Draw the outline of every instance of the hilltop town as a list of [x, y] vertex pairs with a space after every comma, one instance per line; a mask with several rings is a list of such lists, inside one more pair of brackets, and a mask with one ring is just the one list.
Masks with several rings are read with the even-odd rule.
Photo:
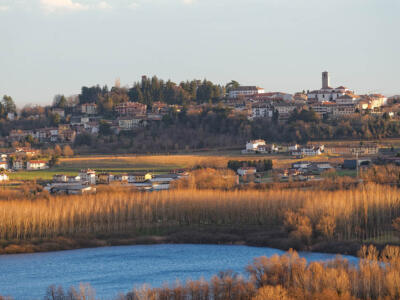
[[[80, 95], [66, 97], [62, 95], [55, 96], [53, 104], [49, 106], [28, 106], [17, 110], [11, 97], [5, 96], [2, 105], [3, 115], [0, 144], [2, 148], [31, 147], [37, 149], [45, 149], [52, 148], [57, 144], [61, 146], [69, 145], [78, 153], [141, 153], [240, 147], [247, 140], [261, 138], [274, 141], [301, 142], [318, 139], [366, 139], [388, 137], [396, 137], [400, 110], [400, 98], [395, 96], [388, 98], [380, 94], [358, 95], [350, 89], [343, 86], [331, 88], [328, 72], [322, 72], [322, 89], [291, 94], [280, 92], [265, 92], [264, 88], [253, 86], [242, 86], [234, 80], [225, 86], [215, 85], [208, 81], [199, 81], [183, 82], [178, 85], [170, 81], [165, 82], [155, 77], [151, 78], [144, 77], [132, 87], [121, 87], [118, 81], [110, 91], [107, 87], [83, 87]], [[389, 125], [382, 129], [382, 120]]]
[[[182, 178], [189, 171], [184, 164], [154, 172], [162, 167], [161, 163], [144, 170], [99, 168], [96, 164], [82, 168], [66, 169], [73, 172], [63, 173], [64, 168], [57, 168], [60, 159], [76, 155], [115, 154], [182, 154], [220, 152], [222, 156], [230, 151], [235, 155], [229, 163], [217, 166], [232, 169], [238, 177], [233, 180], [238, 183], [263, 183], [293, 181], [318, 181], [334, 169], [339, 174], [355, 176], [354, 171], [374, 163], [398, 163], [396, 144], [383, 139], [400, 137], [400, 98], [395, 96], [389, 97], [379, 94], [359, 95], [345, 86], [331, 87], [329, 72], [323, 72], [321, 89], [304, 91], [293, 94], [281, 92], [266, 92], [264, 88], [253, 86], [243, 86], [234, 80], [224, 86], [197, 80], [175, 83], [145, 76], [131, 87], [122, 87], [118, 79], [110, 90], [107, 86], [82, 87], [80, 95], [72, 96], [56, 95], [51, 106], [30, 105], [18, 110], [11, 97], [5, 95], [1, 104], [0, 170], [0, 182], [27, 178], [41, 180], [47, 191], [55, 193], [75, 193], [94, 192], [96, 184], [125, 183], [143, 190], [156, 190], [169, 189], [170, 183]], [[37, 176], [25, 175], [32, 171], [40, 171]], [[351, 173], [340, 171], [344, 169], [353, 170]]]

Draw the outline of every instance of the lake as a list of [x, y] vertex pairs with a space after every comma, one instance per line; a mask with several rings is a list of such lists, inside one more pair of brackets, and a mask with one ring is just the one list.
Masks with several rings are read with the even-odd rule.
[[[42, 253], [11, 255], [0, 256], [0, 295], [13, 297], [17, 300], [34, 299], [43, 299], [47, 288], [50, 284], [60, 285], [64, 287], [77, 286], [81, 283], [89, 283], [96, 291], [97, 297], [101, 299], [111, 299], [119, 293], [125, 293], [129, 291], [135, 286], [140, 286], [146, 283], [152, 286], [160, 286], [166, 282], [173, 283], [178, 279], [183, 282], [187, 279], [209, 278], [220, 271], [229, 270], [245, 274], [245, 267], [256, 257], [283, 254], [284, 251], [270, 248], [222, 245], [178, 245], [165, 244], [161, 245], [150, 245], [118, 246]], [[319, 261], [331, 259], [336, 255], [316, 253], [299, 253], [309, 261]], [[345, 256], [352, 262], [356, 262], [357, 258]]]

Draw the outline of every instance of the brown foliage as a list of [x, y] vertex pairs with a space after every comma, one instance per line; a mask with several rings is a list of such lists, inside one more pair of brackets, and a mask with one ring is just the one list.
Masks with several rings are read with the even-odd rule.
[[288, 231], [291, 238], [305, 244], [309, 244], [313, 232], [311, 224], [309, 217], [306, 216], [299, 213], [296, 213], [290, 210], [285, 212], [284, 225]]
[[387, 164], [382, 166], [376, 165], [362, 171], [361, 174], [361, 178], [367, 181], [373, 182], [381, 184], [395, 184], [393, 183], [399, 184], [400, 182], [400, 167], [391, 164]]
[[223, 189], [228, 190], [233, 188], [236, 184], [237, 179], [237, 175], [233, 171], [226, 169], [216, 169], [206, 168], [204, 169], [199, 169], [191, 172], [190, 176], [186, 178], [181, 179], [173, 183], [172, 186], [173, 188], [184, 189]]
[[29, 196], [6, 200], [0, 200], [0, 240], [28, 240], [36, 238], [74, 237], [84, 234], [102, 235], [128, 232], [132, 234], [145, 232], [157, 234], [159, 229], [166, 230], [170, 228], [185, 228], [189, 226], [230, 226], [234, 228], [248, 228], [252, 226], [261, 226], [266, 230], [273, 230], [279, 227], [286, 227], [289, 235], [307, 244], [319, 232], [325, 239], [346, 240], [363, 240], [392, 234], [392, 220], [400, 217], [400, 194], [397, 188], [369, 184], [361, 187], [343, 191], [285, 190], [236, 190], [232, 191], [216, 190], [173, 190], [154, 193], [137, 192], [116, 186], [94, 195], [70, 196], [60, 196], [50, 197], [39, 194], [33, 198]]
[[[210, 282], [200, 281], [191, 281], [183, 285], [176, 285], [172, 288], [165, 286], [163, 288], [153, 289], [146, 288], [143, 294], [143, 289], [135, 290], [128, 294], [125, 300], [154, 299], [219, 299], [288, 300], [300, 299], [305, 300], [344, 300], [373, 299], [400, 299], [400, 248], [388, 246], [379, 254], [375, 248], [369, 247], [362, 250], [363, 255], [358, 264], [352, 265], [345, 259], [338, 257], [332, 261], [307, 263], [305, 259], [299, 257], [296, 252], [290, 251], [281, 256], [275, 255], [269, 258], [265, 257], [256, 258], [247, 268], [250, 278], [246, 280], [227, 272], [213, 277]], [[152, 296], [144, 299], [143, 295]]]

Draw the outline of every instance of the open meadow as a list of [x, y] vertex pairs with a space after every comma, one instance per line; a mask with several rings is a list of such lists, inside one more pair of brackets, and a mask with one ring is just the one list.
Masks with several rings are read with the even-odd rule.
[[198, 167], [219, 168], [226, 168], [229, 160], [258, 160], [271, 159], [273, 163], [274, 168], [288, 168], [293, 162], [300, 161], [328, 161], [332, 163], [340, 163], [344, 160], [338, 156], [325, 154], [317, 157], [307, 157], [299, 159], [291, 156], [279, 154], [273, 155], [244, 155], [237, 151], [231, 151], [229, 152], [208, 152], [200, 154], [176, 155], [134, 155], [114, 156], [110, 155], [98, 156], [84, 156], [68, 158], [60, 158], [58, 164], [51, 168], [46, 170], [30, 171], [20, 171], [8, 173], [11, 180], [51, 180], [53, 175], [58, 174], [74, 175], [82, 169], [89, 168], [101, 172], [121, 173], [126, 172], [148, 171], [154, 173], [164, 173], [174, 169], [180, 169], [185, 168], [190, 169]]

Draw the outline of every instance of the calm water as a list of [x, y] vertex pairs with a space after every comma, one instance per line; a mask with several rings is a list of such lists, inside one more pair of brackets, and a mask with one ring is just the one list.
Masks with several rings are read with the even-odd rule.
[[[155, 286], [159, 286], [166, 282], [174, 283], [179, 278], [182, 282], [186, 279], [199, 279], [203, 276], [206, 280], [221, 270], [232, 270], [243, 274], [245, 266], [251, 262], [253, 258], [261, 256], [268, 256], [285, 253], [277, 249], [240, 246], [210, 245], [146, 245], [144, 246], [121, 246], [43, 253], [0, 256], [0, 295], [13, 296], [16, 300], [23, 299], [42, 299], [48, 286], [52, 284], [61, 285], [65, 287], [76, 286], [80, 283], [89, 283], [96, 291], [96, 295], [102, 299], [111, 299], [120, 292], [128, 292], [135, 286], [139, 286], [145, 283]], [[303, 257], [311, 261], [332, 259], [334, 255], [314, 253], [299, 253]], [[350, 261], [356, 261], [355, 257], [347, 257]]]

